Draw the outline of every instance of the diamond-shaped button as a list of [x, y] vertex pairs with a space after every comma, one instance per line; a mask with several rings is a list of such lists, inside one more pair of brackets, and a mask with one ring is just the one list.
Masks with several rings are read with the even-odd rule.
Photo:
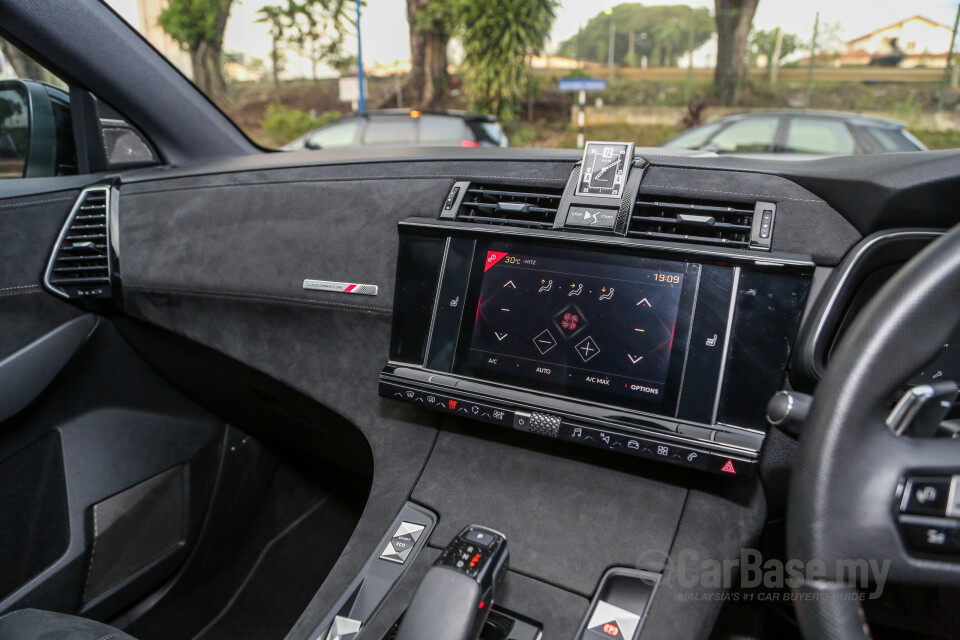
[[593, 338], [589, 336], [575, 346], [575, 348], [582, 359], [585, 362], [589, 361], [598, 354], [600, 350]]
[[545, 354], [557, 345], [557, 342], [553, 335], [546, 329], [532, 339], [533, 341], [542, 355]]
[[402, 522], [380, 555], [380, 559], [401, 564], [403, 564], [409, 555], [425, 528], [425, 526], [407, 522]]

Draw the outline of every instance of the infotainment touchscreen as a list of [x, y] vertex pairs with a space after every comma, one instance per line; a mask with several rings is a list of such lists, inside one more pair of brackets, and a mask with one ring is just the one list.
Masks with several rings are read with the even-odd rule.
[[499, 242], [477, 244], [455, 372], [474, 377], [673, 415], [682, 374], [701, 264], [652, 259], [591, 251], [565, 250]]

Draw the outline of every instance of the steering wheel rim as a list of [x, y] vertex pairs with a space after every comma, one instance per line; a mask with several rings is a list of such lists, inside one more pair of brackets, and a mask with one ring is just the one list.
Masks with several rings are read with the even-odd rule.
[[897, 438], [884, 426], [890, 400], [907, 379], [936, 354], [960, 321], [960, 226], [956, 226], [913, 258], [879, 291], [860, 314], [839, 345], [816, 392], [800, 441], [799, 455], [791, 477], [787, 527], [788, 558], [801, 561], [806, 570], [803, 580], [793, 589], [801, 593], [794, 601], [804, 638], [852, 640], [871, 636], [856, 588], [865, 586], [856, 573], [866, 566], [874, 579], [907, 583], [960, 584], [960, 562], [925, 559], [908, 554], [898, 531], [895, 514], [897, 488], [904, 476], [960, 473], [960, 440]]

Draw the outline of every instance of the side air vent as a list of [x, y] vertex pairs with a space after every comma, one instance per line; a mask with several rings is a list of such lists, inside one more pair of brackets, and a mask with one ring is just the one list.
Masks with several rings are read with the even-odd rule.
[[471, 183], [467, 189], [459, 208], [457, 219], [464, 222], [546, 229], [552, 228], [563, 192], [563, 188], [525, 187]]
[[45, 276], [45, 284], [50, 291], [67, 298], [101, 297], [110, 295], [110, 279], [111, 269], [109, 233], [109, 220], [110, 190], [107, 186], [85, 189], [80, 195], [64, 226], [53, 252]]
[[739, 248], [750, 248], [756, 206], [738, 203], [727, 203], [712, 201], [694, 201], [641, 195], [635, 204], [628, 231], [628, 236], [662, 240], [681, 241]]

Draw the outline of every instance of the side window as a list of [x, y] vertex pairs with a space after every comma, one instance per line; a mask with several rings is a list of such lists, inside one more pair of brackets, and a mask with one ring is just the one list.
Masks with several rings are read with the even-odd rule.
[[5, 40], [0, 40], [0, 178], [44, 177], [78, 174], [78, 166], [67, 84]]
[[722, 123], [712, 123], [699, 126], [692, 129], [681, 134], [669, 141], [668, 146], [673, 148], [690, 149], [700, 149], [716, 132], [722, 125]]
[[795, 117], [791, 120], [788, 132], [785, 151], [792, 153], [798, 153], [840, 155], [852, 154], [856, 152], [856, 143], [852, 133], [843, 122], [818, 118]]
[[424, 146], [460, 146], [464, 140], [472, 140], [473, 136], [461, 118], [432, 115], [424, 115], [419, 118], [420, 122], [420, 134], [419, 145]]
[[398, 117], [378, 117], [369, 119], [363, 138], [363, 144], [372, 146], [405, 145], [414, 145], [416, 141], [416, 119], [408, 116]]
[[885, 152], [904, 151], [914, 151], [923, 150], [922, 146], [919, 145], [906, 136], [903, 131], [891, 128], [875, 127], [869, 126], [864, 128], [871, 136], [882, 148]]
[[360, 122], [359, 120], [352, 120], [347, 122], [332, 125], [317, 131], [311, 135], [307, 143], [307, 147], [314, 149], [324, 149], [349, 146], [354, 145]]
[[715, 146], [720, 153], [763, 153], [773, 151], [774, 143], [779, 122], [779, 117], [756, 117], [754, 118], [747, 118], [734, 123], [718, 133], [711, 141], [711, 146]]

